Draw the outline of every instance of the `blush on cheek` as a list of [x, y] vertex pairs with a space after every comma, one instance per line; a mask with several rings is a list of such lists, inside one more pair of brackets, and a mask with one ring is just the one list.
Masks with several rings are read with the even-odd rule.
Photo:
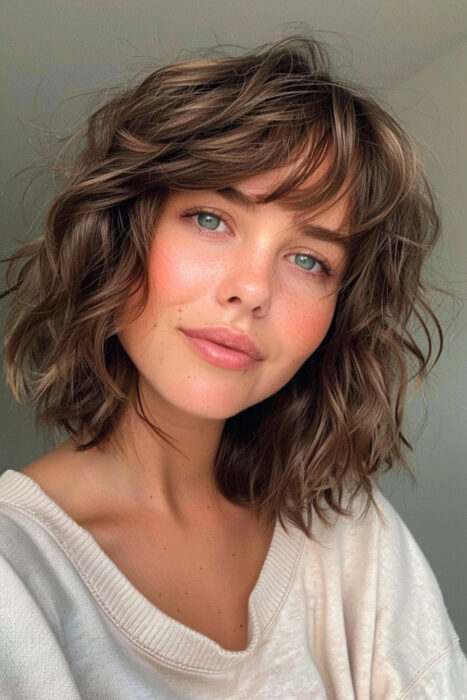
[[301, 314], [299, 305], [290, 313], [290, 330], [299, 341], [303, 345], [312, 347], [318, 345], [325, 336], [331, 324], [334, 315], [335, 303], [331, 301], [325, 303], [317, 301], [311, 310], [301, 308]]
[[216, 282], [216, 265], [201, 255], [198, 249], [176, 247], [172, 245], [166, 245], [162, 236], [160, 241], [154, 246], [149, 263], [150, 287], [154, 294], [157, 287], [157, 301], [180, 303], [194, 300], [209, 287], [213, 288]]

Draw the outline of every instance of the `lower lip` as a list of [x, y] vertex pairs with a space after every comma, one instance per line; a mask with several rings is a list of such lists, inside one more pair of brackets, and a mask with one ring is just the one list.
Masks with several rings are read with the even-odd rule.
[[252, 367], [260, 362], [242, 352], [226, 347], [205, 339], [192, 337], [181, 331], [184, 337], [192, 349], [202, 358], [219, 367], [236, 370], [244, 370]]

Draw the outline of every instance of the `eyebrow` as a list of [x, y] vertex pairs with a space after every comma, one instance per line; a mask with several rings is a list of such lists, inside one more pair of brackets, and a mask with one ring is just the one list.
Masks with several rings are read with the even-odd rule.
[[256, 206], [257, 202], [252, 198], [247, 195], [241, 191], [232, 186], [228, 186], [214, 191], [219, 194], [227, 200], [233, 203], [241, 206], [245, 208], [250, 210]]
[[[333, 230], [307, 222], [298, 222], [297, 227], [299, 233], [308, 237], [335, 244], [347, 251], [350, 242], [348, 237], [337, 231]], [[228, 201], [232, 203], [240, 206], [248, 210], [252, 210], [257, 204], [254, 198], [250, 197], [241, 191], [232, 186], [228, 186], [214, 191]]]

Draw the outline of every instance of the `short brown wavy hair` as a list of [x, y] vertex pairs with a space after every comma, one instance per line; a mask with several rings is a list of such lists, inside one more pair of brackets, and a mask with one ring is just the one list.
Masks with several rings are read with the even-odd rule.
[[[16, 399], [36, 404], [36, 425], [54, 425], [78, 439], [80, 451], [104, 444], [116, 432], [125, 407], [132, 401], [140, 417], [161, 433], [143, 414], [136, 370], [117, 339], [119, 314], [133, 289], [142, 292], [141, 311], [149, 294], [146, 264], [157, 214], [166, 193], [178, 189], [217, 189], [283, 165], [292, 166], [288, 178], [260, 201], [285, 199], [305, 213], [332, 203], [344, 191], [351, 204], [348, 224], [350, 265], [340, 289], [332, 326], [323, 342], [281, 391], [226, 420], [214, 468], [219, 491], [232, 502], [267, 509], [270, 517], [288, 518], [311, 537], [312, 509], [326, 522], [328, 509], [344, 514], [343, 494], [364, 494], [367, 507], [372, 500], [372, 475], [404, 461], [404, 447], [411, 447], [401, 428], [408, 380], [422, 381], [442, 347], [442, 332], [428, 301], [420, 273], [424, 259], [436, 242], [440, 227], [436, 206], [414, 146], [399, 125], [369, 92], [334, 76], [324, 45], [306, 36], [294, 36], [238, 56], [214, 55], [164, 66], [109, 99], [89, 118], [83, 145], [71, 163], [59, 171], [66, 183], [49, 210], [43, 235], [23, 245], [8, 261], [6, 293], [12, 297], [3, 335], [6, 379]], [[311, 188], [302, 184], [326, 161], [324, 173]], [[412, 331], [414, 321], [424, 332], [425, 343], [416, 340]]]

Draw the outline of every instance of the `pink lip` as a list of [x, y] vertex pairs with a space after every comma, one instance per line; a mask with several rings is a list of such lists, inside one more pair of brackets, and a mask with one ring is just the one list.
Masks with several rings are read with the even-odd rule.
[[196, 329], [182, 329], [185, 334], [193, 338], [198, 338], [210, 341], [217, 344], [225, 346], [243, 353], [257, 360], [263, 359], [259, 350], [252, 340], [248, 335], [237, 333], [225, 327], [208, 327]]
[[180, 329], [190, 345], [201, 357], [218, 366], [233, 369], [246, 369], [255, 365], [259, 360], [263, 359], [258, 349], [248, 336], [234, 333], [231, 329], [210, 327], [199, 329]]

